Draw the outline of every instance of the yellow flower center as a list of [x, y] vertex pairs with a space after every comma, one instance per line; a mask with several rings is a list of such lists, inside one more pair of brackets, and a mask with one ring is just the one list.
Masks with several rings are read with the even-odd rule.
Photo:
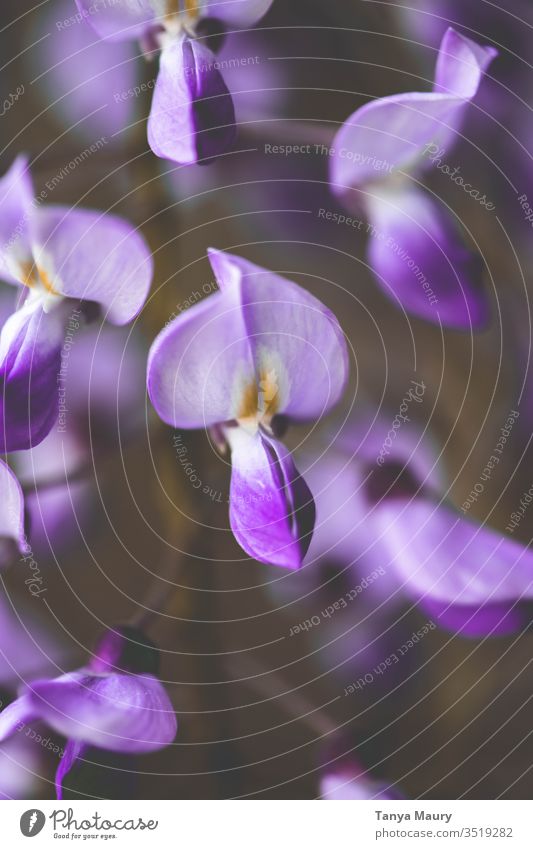
[[261, 423], [269, 425], [274, 415], [278, 412], [280, 400], [277, 374], [274, 368], [261, 370], [257, 381], [253, 381], [245, 386], [242, 396], [237, 416], [238, 423], [248, 429], [254, 429]]
[[25, 263], [22, 267], [22, 276], [21, 283], [31, 289], [35, 289], [42, 287], [47, 294], [60, 296], [60, 294], [55, 288], [47, 272], [41, 267], [33, 263]]

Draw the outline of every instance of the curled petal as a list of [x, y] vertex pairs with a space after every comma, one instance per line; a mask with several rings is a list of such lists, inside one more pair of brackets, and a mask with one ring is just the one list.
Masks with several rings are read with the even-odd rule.
[[51, 429], [58, 415], [57, 375], [59, 371], [64, 331], [61, 307], [46, 314], [42, 308], [28, 303], [10, 317], [2, 329], [0, 336], [0, 449], [2, 453], [30, 448], [42, 441]]
[[101, 38], [117, 41], [141, 38], [153, 26], [156, 16], [155, 7], [157, 0], [119, 0], [119, 2], [94, 2], [94, 0], [76, 0], [79, 16], [92, 26]]
[[230, 522], [235, 537], [246, 553], [257, 560], [290, 569], [299, 569], [310, 543], [315, 519], [315, 509], [312, 495], [304, 480], [297, 471], [288, 452], [282, 444], [259, 433], [250, 434], [241, 427], [227, 429], [227, 435], [231, 446], [232, 468], [230, 495]]
[[236, 26], [244, 28], [252, 25], [258, 22], [269, 10], [274, 0], [207, 0], [203, 13], [204, 15], [218, 19], [231, 26]]
[[31, 704], [41, 719], [58, 732], [69, 738], [112, 751], [135, 753], [154, 751], [170, 744], [174, 739], [177, 727], [174, 710], [161, 683], [153, 676], [128, 675], [116, 674], [100, 676], [90, 675], [81, 671], [62, 676], [54, 680], [45, 680], [33, 683], [29, 689], [28, 694]]
[[19, 156], [8, 171], [0, 180], [0, 277], [7, 282], [16, 284], [25, 278], [32, 264], [32, 257], [29, 233], [30, 220], [33, 206], [33, 188], [28, 166], [28, 159], [24, 156]]
[[[485, 70], [496, 54], [493, 48], [480, 46], [450, 28], [446, 33], [441, 44], [437, 65], [434, 91], [430, 93], [408, 93], [377, 99], [360, 108], [346, 121], [337, 134], [333, 143], [335, 153], [331, 160], [331, 180], [335, 191], [342, 196], [348, 189], [373, 181], [387, 179], [391, 173], [410, 171], [424, 163], [424, 155], [432, 145], [443, 146], [455, 141], [467, 105], [476, 93]], [[426, 157], [425, 164], [430, 167], [431, 161]]]
[[157, 156], [185, 164], [190, 164], [216, 156], [230, 149], [235, 139], [235, 114], [232, 100], [221, 73], [217, 68], [215, 55], [200, 42], [186, 37], [169, 39], [163, 48], [160, 60], [160, 67], [154, 92], [148, 124], [148, 140], [151, 148]]
[[391, 554], [391, 565], [399, 575], [407, 592], [416, 599], [427, 597], [431, 601], [478, 607], [487, 603], [493, 604], [533, 598], [533, 554], [522, 545], [490, 529], [463, 518], [452, 509], [421, 497], [416, 497], [409, 502], [399, 499], [386, 499], [375, 512], [377, 527], [387, 543]]
[[56, 292], [66, 297], [98, 302], [103, 308], [107, 319], [117, 325], [127, 324], [140, 312], [149, 292], [153, 271], [152, 256], [142, 235], [126, 221], [116, 216], [96, 211], [53, 206], [38, 210], [32, 221], [32, 244], [37, 267], [44, 273]]
[[486, 324], [488, 317], [488, 300], [482, 284], [482, 261], [465, 247], [454, 223], [443, 205], [434, 201], [427, 193], [416, 190], [400, 190], [395, 192], [374, 194], [369, 204], [369, 217], [375, 229], [370, 234], [368, 248], [369, 261], [380, 285], [388, 297], [399, 302], [407, 312], [434, 323], [441, 323], [447, 327], [462, 329], [479, 328]]

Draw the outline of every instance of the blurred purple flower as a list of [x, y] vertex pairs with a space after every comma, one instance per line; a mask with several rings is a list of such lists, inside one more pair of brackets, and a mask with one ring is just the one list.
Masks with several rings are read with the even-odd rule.
[[0, 179], [0, 276], [9, 283], [23, 287], [20, 307], [5, 323], [0, 336], [0, 372], [2, 379], [2, 427], [0, 451], [6, 452], [28, 448], [39, 443], [47, 435], [58, 415], [57, 377], [59, 373], [66, 326], [73, 309], [72, 300], [98, 302], [109, 322], [120, 325], [128, 323], [139, 313], [147, 297], [152, 277], [152, 257], [141, 235], [123, 219], [96, 211], [58, 206], [41, 207], [34, 197], [26, 159], [20, 156], [5, 176]]
[[54, 679], [40, 680], [26, 686], [19, 698], [0, 713], [0, 741], [10, 737], [22, 724], [41, 720], [58, 733], [69, 739], [56, 775], [57, 798], [62, 799], [64, 778], [90, 745], [115, 752], [146, 753], [159, 750], [173, 742], [177, 728], [176, 717], [171, 703], [157, 676], [159, 657], [157, 649], [138, 630], [125, 626], [106, 632], [87, 666]]
[[256, 23], [270, 8], [273, 0], [231, 0], [227, 2], [211, 2], [207, 0], [186, 0], [173, 4], [158, 0], [140, 0], [133, 5], [126, 1], [97, 7], [88, 0], [76, 0], [80, 12], [102, 38], [114, 41], [137, 39], [148, 54], [160, 49], [160, 64], [148, 124], [148, 140], [151, 148], [157, 156], [185, 164], [189, 164], [210, 159], [229, 150], [234, 142], [236, 128], [233, 102], [213, 52], [203, 43], [202, 24], [207, 19], [215, 19], [224, 26], [247, 28]]
[[[17, 453], [13, 458], [16, 470], [21, 479], [35, 484], [35, 491], [29, 491], [25, 498], [29, 527], [28, 534], [32, 547], [37, 554], [57, 553], [80, 539], [80, 531], [92, 514], [95, 487], [92, 480], [71, 480], [78, 470], [89, 465], [92, 455], [96, 463], [116, 450], [121, 451], [143, 424], [146, 403], [145, 386], [146, 356], [145, 349], [134, 329], [104, 325], [92, 325], [79, 332], [70, 350], [64, 384], [66, 405], [68, 409], [68, 427], [53, 429], [39, 445], [29, 450]], [[39, 488], [40, 481], [56, 480], [58, 485]]]
[[414, 186], [410, 176], [432, 166], [428, 151], [450, 148], [458, 137], [467, 107], [476, 95], [485, 70], [496, 54], [495, 48], [481, 46], [449, 28], [443, 37], [437, 61], [432, 93], [406, 93], [374, 100], [356, 111], [344, 124], [334, 138], [330, 177], [332, 189], [350, 209], [358, 202], [363, 204], [370, 223], [369, 261], [385, 293], [409, 312], [430, 321], [454, 328], [479, 328], [487, 321], [487, 304], [481, 281], [482, 264], [463, 245], [445, 206], [427, 193]]
[[24, 500], [21, 487], [14, 473], [4, 462], [0, 461], [0, 567], [9, 564], [17, 551], [24, 553], [28, 549], [24, 526]]
[[[68, 27], [60, 25], [72, 18], [72, 0], [59, 0], [36, 11], [35, 27], [38, 32], [35, 37], [35, 48], [28, 54], [28, 60], [32, 65], [32, 71], [48, 105], [47, 114], [59, 120], [73, 133], [94, 142], [96, 134], [100, 134], [105, 144], [124, 143], [124, 135], [132, 125], [137, 105], [134, 89], [138, 78], [137, 56], [133, 45], [126, 42], [118, 44], [99, 39], [94, 30], [84, 19]], [[48, 37], [42, 38], [44, 32], [48, 33]]]
[[348, 360], [345, 340], [335, 317], [315, 298], [294, 283], [234, 255], [210, 249], [209, 256], [220, 291], [171, 321], [152, 345], [148, 365], [148, 393], [161, 419], [180, 429], [221, 426], [232, 453], [230, 519], [235, 538], [249, 555], [259, 560], [292, 569], [299, 568], [311, 538], [314, 521], [314, 503], [286, 448], [275, 438], [278, 423], [284, 419], [299, 421], [319, 418], [339, 400], [348, 376]]
[[507, 634], [522, 628], [530, 621], [525, 603], [533, 598], [533, 555], [526, 547], [481, 524], [466, 518], [445, 501], [446, 486], [435, 472], [438, 454], [422, 435], [399, 431], [382, 465], [375, 462], [389, 425], [382, 419], [365, 434], [357, 427], [347, 428], [335, 447], [308, 475], [317, 507], [317, 525], [308, 560], [333, 559], [357, 570], [381, 567], [387, 573], [366, 592], [379, 593], [383, 603], [399, 604], [407, 598], [425, 611], [442, 627], [468, 637]]
[[395, 800], [403, 798], [394, 789], [389, 787], [387, 783], [374, 778], [352, 758], [345, 758], [339, 763], [332, 763], [324, 770], [320, 780], [320, 796], [322, 800], [370, 800], [374, 799], [387, 800]]

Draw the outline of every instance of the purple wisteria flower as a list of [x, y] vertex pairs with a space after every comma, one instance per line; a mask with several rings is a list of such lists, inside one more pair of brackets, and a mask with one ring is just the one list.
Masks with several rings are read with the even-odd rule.
[[21, 288], [20, 308], [4, 323], [0, 337], [1, 412], [0, 451], [4, 452], [25, 449], [37, 444], [48, 434], [58, 415], [58, 379], [66, 326], [74, 306], [73, 301], [92, 301], [100, 305], [107, 320], [118, 325], [129, 323], [143, 308], [152, 280], [152, 256], [142, 236], [127, 222], [116, 216], [96, 211], [52, 205], [43, 207], [34, 196], [26, 159], [20, 156], [0, 182], [0, 278]]
[[365, 591], [378, 594], [382, 605], [404, 603], [406, 599], [417, 605], [440, 626], [468, 637], [508, 634], [525, 627], [531, 618], [526, 603], [533, 598], [533, 553], [526, 547], [479, 522], [467, 518], [448, 502], [445, 482], [436, 472], [438, 452], [421, 433], [399, 432], [390, 445], [386, 441], [390, 424], [381, 416], [366, 433], [359, 427], [348, 428], [309, 479], [317, 506], [317, 528], [309, 555], [310, 560], [333, 559], [356, 570], [354, 578], [373, 568], [386, 572]]
[[54, 679], [39, 680], [24, 687], [22, 694], [0, 713], [0, 742], [6, 739], [27, 723], [41, 721], [58, 733], [69, 739], [56, 774], [57, 798], [62, 799], [64, 778], [89, 746], [111, 751], [133, 754], [153, 752], [171, 744], [175, 738], [177, 726], [174, 710], [165, 690], [157, 677], [159, 662], [159, 652], [142, 633], [128, 626], [121, 626], [105, 633], [87, 666]]
[[233, 102], [213, 52], [206, 46], [202, 31], [203, 21], [214, 19], [222, 26], [247, 28], [256, 23], [269, 9], [274, 0], [230, 0], [222, 3], [209, 0], [138, 0], [134, 3], [124, 0], [99, 6], [88, 0], [76, 0], [80, 12], [102, 38], [112, 40], [137, 39], [147, 54], [160, 49], [160, 62], [148, 124], [148, 143], [157, 156], [186, 164], [205, 161], [230, 149], [234, 142], [236, 129]]
[[154, 341], [148, 360], [148, 393], [160, 417], [171, 426], [186, 429], [219, 426], [231, 450], [232, 468], [230, 495], [230, 523], [235, 536], [242, 548], [255, 559], [294, 570], [300, 566], [310, 542], [314, 520], [314, 503], [307, 486], [298, 473], [286, 448], [276, 437], [282, 423], [318, 419], [340, 399], [349, 373], [346, 343], [337, 320], [321, 302], [293, 282], [229, 253], [212, 250], [208, 254], [220, 290], [173, 320]]
[[358, 109], [343, 125], [334, 139], [330, 177], [332, 189], [349, 209], [364, 207], [369, 223], [369, 262], [386, 294], [408, 312], [430, 321], [454, 328], [478, 328], [486, 322], [488, 313], [487, 299], [482, 287], [480, 259], [466, 248], [445, 205], [420, 187], [415, 178], [422, 170], [433, 166], [428, 152], [450, 149], [459, 137], [466, 109], [476, 94], [486, 69], [497, 53], [494, 48], [481, 46], [449, 27], [442, 40], [437, 60], [433, 91], [401, 94], [375, 100]]

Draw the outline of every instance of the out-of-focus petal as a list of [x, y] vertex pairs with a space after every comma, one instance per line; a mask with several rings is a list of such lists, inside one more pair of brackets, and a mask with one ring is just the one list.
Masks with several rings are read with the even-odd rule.
[[202, 15], [216, 18], [231, 26], [235, 26], [244, 28], [253, 25], [263, 17], [269, 10], [274, 0], [206, 0]]
[[86, 744], [78, 740], [69, 740], [64, 750], [63, 756], [60, 761], [56, 772], [55, 779], [56, 795], [58, 800], [63, 800], [63, 782], [65, 778], [72, 769], [77, 761], [82, 755], [84, 751], [88, 748]]
[[44, 765], [40, 760], [41, 753], [35, 743], [24, 735], [19, 735], [9, 740], [4, 741], [0, 747], [0, 800], [22, 799], [38, 798], [38, 788], [40, 775], [44, 773]]
[[141, 38], [153, 24], [156, 14], [154, 0], [122, 0], [111, 2], [105, 1], [100, 3], [93, 0], [76, 0], [80, 17], [89, 22], [101, 38], [109, 39], [115, 41]]
[[388, 544], [391, 554], [391, 564], [404, 583], [405, 591], [415, 599], [425, 596], [435, 601], [477, 607], [481, 604], [533, 599], [533, 553], [520, 544], [490, 529], [463, 518], [452, 509], [421, 497], [417, 497], [408, 502], [392, 498], [383, 501], [376, 513], [376, 525]]
[[379, 284], [389, 298], [399, 303], [407, 312], [431, 322], [458, 329], [481, 328], [488, 320], [488, 301], [482, 282], [483, 267], [480, 257], [465, 248], [454, 223], [444, 206], [422, 191], [405, 189], [396, 191], [375, 193], [368, 204], [368, 215], [376, 230], [369, 235], [368, 252], [369, 262], [376, 275]]
[[2, 329], [0, 336], [0, 449], [2, 453], [30, 448], [40, 442], [50, 431], [58, 415], [57, 375], [60, 367], [60, 356], [64, 333], [63, 316], [61, 306], [46, 314], [41, 307], [27, 303], [10, 317]]
[[490, 46], [482, 46], [453, 29], [449, 27], [444, 35], [440, 47], [436, 65], [434, 91], [442, 93], [466, 100], [472, 99], [476, 94], [483, 77], [484, 72], [492, 61], [497, 55], [497, 50]]
[[[450, 28], [443, 38], [437, 63], [435, 90], [430, 93], [408, 93], [377, 99], [361, 107], [342, 125], [333, 142], [334, 154], [331, 159], [331, 180], [333, 190], [342, 196], [349, 188], [388, 178], [394, 172], [411, 170], [424, 162], [424, 154], [431, 145], [448, 146], [456, 137], [467, 105], [476, 93], [484, 71], [496, 54], [493, 48], [480, 46]], [[427, 156], [425, 163], [428, 167], [432, 164]]]
[[235, 139], [235, 115], [232, 99], [217, 65], [215, 56], [202, 42], [182, 37], [167, 40], [161, 53], [159, 73], [156, 82], [148, 124], [148, 140], [151, 148], [157, 156], [185, 164], [189, 164], [214, 157], [230, 149]]
[[400, 795], [383, 782], [378, 781], [356, 765], [352, 766], [343, 764], [336, 768], [334, 764], [326, 770], [320, 780], [320, 795], [322, 800], [370, 800], [374, 799], [389, 800], [401, 799]]
[[18, 156], [11, 167], [0, 180], [0, 278], [9, 283], [18, 283], [25, 277], [32, 262], [32, 258], [29, 234], [29, 226], [33, 205], [34, 194], [27, 157]]
[[295, 283], [235, 255], [211, 249], [208, 255], [219, 286], [225, 292], [239, 289], [243, 317], [249, 338], [257, 376], [261, 378], [267, 373], [272, 373], [279, 393], [276, 403], [278, 410], [296, 420], [318, 419], [336, 404], [344, 391], [348, 377], [348, 353], [344, 335], [335, 316], [316, 298]]
[[39, 717], [38, 714], [31, 702], [29, 696], [23, 695], [15, 700], [0, 712], [0, 742], [6, 739], [29, 722]]
[[122, 218], [96, 211], [55, 206], [49, 206], [38, 210], [32, 221], [32, 245], [37, 266], [43, 270], [57, 292], [66, 297], [98, 302], [103, 308], [107, 319], [116, 325], [126, 324], [140, 312], [148, 295], [153, 273], [153, 260], [148, 247], [140, 232]]
[[4, 549], [2, 544], [4, 540], [13, 541], [20, 552], [25, 552], [27, 548], [26, 538], [24, 528], [24, 500], [22, 490], [16, 476], [6, 464], [0, 460], [0, 567], [3, 563], [4, 557], [7, 553]]
[[487, 636], [505, 636], [522, 630], [531, 619], [531, 615], [528, 616], [523, 606], [516, 602], [479, 604], [479, 606], [456, 604], [449, 604], [425, 598], [420, 606], [439, 627], [468, 638], [477, 638]]
[[[47, 4], [35, 22], [40, 34], [46, 31], [50, 35], [34, 47], [29, 58], [40, 88], [49, 104], [47, 115], [60, 120], [68, 130], [94, 144], [98, 135], [102, 136], [101, 146], [124, 141], [123, 133], [132, 122], [139, 103], [133, 92], [138, 77], [137, 50], [133, 43], [111, 43], [102, 40], [86, 20], [65, 30], [56, 25], [72, 16], [72, 0], [62, 0], [53, 4]], [[91, 156], [91, 152], [80, 151], [82, 162]], [[78, 166], [74, 159], [73, 165], [67, 164], [67, 169]], [[94, 0], [89, 0], [89, 5], [94, 6]]]
[[135, 752], [147, 752], [156, 750], [170, 744], [174, 739], [177, 727], [175, 712], [161, 683], [154, 676], [126, 675], [117, 674], [96, 676], [81, 671], [62, 676], [54, 680], [45, 680], [33, 683], [29, 689], [27, 697], [41, 719], [64, 736], [112, 751]]
[[227, 429], [228, 440], [231, 446], [232, 468], [230, 495], [230, 522], [235, 537], [246, 553], [257, 560], [290, 569], [299, 569], [310, 543], [315, 519], [315, 510], [312, 495], [304, 480], [297, 471], [288, 452], [282, 444], [258, 433], [250, 434], [242, 427]]

